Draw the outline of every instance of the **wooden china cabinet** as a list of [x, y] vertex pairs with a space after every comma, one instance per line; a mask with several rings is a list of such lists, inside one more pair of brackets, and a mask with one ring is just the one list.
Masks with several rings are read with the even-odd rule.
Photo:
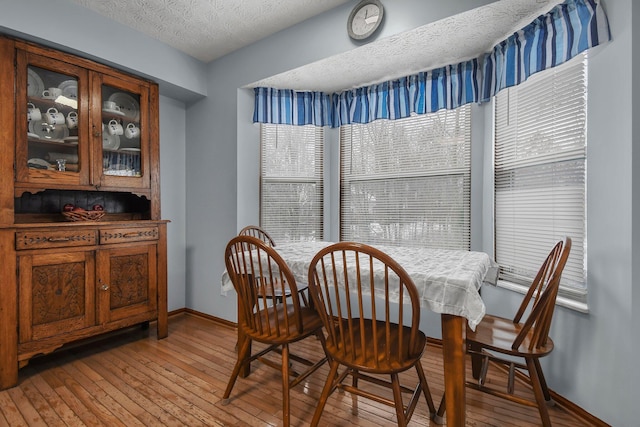
[[160, 218], [158, 109], [158, 88], [156, 84], [87, 59], [13, 38], [0, 36], [0, 255], [0, 390], [17, 385], [19, 370], [34, 356], [50, 353], [66, 344], [118, 329], [156, 321], [158, 338], [167, 337], [166, 221]]

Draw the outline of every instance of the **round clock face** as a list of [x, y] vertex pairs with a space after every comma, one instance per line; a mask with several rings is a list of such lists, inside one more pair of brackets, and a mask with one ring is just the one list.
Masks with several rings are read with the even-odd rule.
[[381, 2], [374, 0], [365, 0], [358, 4], [352, 11], [349, 17], [347, 25], [348, 32], [350, 37], [357, 40], [362, 40], [372, 35], [380, 25], [382, 23], [383, 13], [383, 8]]

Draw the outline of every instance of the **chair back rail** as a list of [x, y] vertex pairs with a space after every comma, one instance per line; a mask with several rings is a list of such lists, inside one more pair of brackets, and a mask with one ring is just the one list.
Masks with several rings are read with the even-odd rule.
[[240, 230], [239, 235], [246, 235], [255, 237], [265, 242], [271, 246], [275, 248], [276, 244], [274, 240], [267, 231], [260, 227], [255, 225], [249, 225], [244, 227], [244, 228]]

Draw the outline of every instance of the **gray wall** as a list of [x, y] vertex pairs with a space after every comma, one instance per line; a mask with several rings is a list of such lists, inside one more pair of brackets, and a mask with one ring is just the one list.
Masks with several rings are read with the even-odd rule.
[[[88, 11], [81, 13], [79, 25], [57, 25], [66, 20], [72, 4], [67, 0], [1, 0], [0, 30], [30, 36], [154, 78], [161, 83], [161, 133], [162, 200], [163, 216], [170, 219], [170, 310], [184, 306], [225, 319], [236, 321], [235, 295], [221, 296], [220, 277], [224, 267], [222, 257], [225, 244], [245, 223], [257, 221], [257, 126], [251, 123], [251, 92], [240, 88], [254, 81], [354, 48], [345, 31], [345, 19], [356, 0], [206, 65]], [[629, 339], [640, 324], [639, 314], [633, 314], [633, 303], [640, 303], [636, 282], [640, 273], [640, 232], [632, 226], [640, 224], [640, 219], [632, 207], [640, 208], [640, 176], [640, 150], [634, 138], [632, 95], [639, 90], [632, 85], [633, 66], [638, 57], [632, 25], [638, 12], [632, 6], [632, 0], [603, 0], [612, 28], [613, 41], [590, 52], [588, 146], [588, 258], [589, 314], [581, 314], [559, 306], [551, 333], [557, 347], [544, 363], [550, 388], [613, 426], [635, 426], [640, 418], [633, 387], [640, 375], [632, 354], [640, 354], [638, 340]], [[474, 155], [474, 162], [481, 161], [479, 176], [483, 177], [482, 198], [475, 197], [473, 225], [481, 224], [481, 231], [474, 230], [472, 247], [492, 252], [491, 165], [490, 147], [481, 145], [491, 139], [489, 105], [474, 110], [474, 149], [483, 154]], [[385, 0], [385, 22], [379, 37], [386, 37], [491, 1]], [[489, 286], [482, 291], [489, 312], [511, 316], [522, 295]], [[438, 316], [428, 316], [428, 330], [437, 332]], [[330, 132], [329, 155], [335, 155], [336, 134]], [[144, 55], [133, 57], [120, 46], [132, 46]], [[334, 183], [336, 171], [327, 171]]]
[[[639, 249], [640, 240], [633, 238], [632, 202], [639, 197], [632, 192], [633, 150], [631, 86], [632, 82], [632, 4], [631, 0], [610, 0], [605, 3], [613, 35], [613, 41], [591, 51], [589, 68], [588, 179], [588, 258], [589, 314], [582, 314], [563, 307], [557, 307], [552, 333], [557, 349], [543, 362], [550, 385], [557, 392], [613, 426], [637, 426], [638, 410], [632, 399], [634, 379], [639, 375], [632, 356], [638, 345], [629, 339], [634, 319], [632, 307], [634, 282], [632, 254]], [[194, 262], [200, 272], [188, 285], [201, 305], [209, 304], [215, 315], [235, 320], [234, 295], [220, 296], [218, 289], [203, 286], [211, 276], [215, 282], [223, 268], [221, 257], [211, 265], [203, 265], [210, 248], [204, 235], [196, 236], [205, 227], [210, 227], [220, 255], [226, 240], [245, 224], [257, 221], [257, 126], [251, 123], [250, 95], [236, 89], [261, 78], [294, 68], [350, 48], [351, 44], [342, 29], [350, 4], [303, 24], [289, 29], [215, 62], [211, 67], [209, 92], [220, 91], [214, 102], [237, 102], [236, 108], [227, 108], [219, 118], [216, 113], [215, 129], [225, 133], [216, 150], [201, 147], [204, 140], [189, 147], [187, 162], [213, 155], [230, 157], [214, 161], [218, 165], [228, 162], [235, 165], [236, 182], [222, 181], [225, 189], [211, 190], [196, 177], [188, 177], [188, 187], [191, 192], [197, 187], [210, 194], [204, 201], [224, 190], [237, 211], [235, 217], [218, 227], [205, 220], [196, 226], [191, 217], [187, 222], [199, 244], [189, 236], [188, 243], [194, 243]], [[491, 141], [491, 107], [486, 105], [474, 109], [481, 122], [474, 118], [474, 149], [483, 164], [473, 173], [484, 177], [484, 185], [473, 190], [482, 194], [481, 200], [474, 196], [474, 202], [483, 204], [481, 208], [474, 207], [474, 225], [479, 224], [483, 229], [474, 231], [472, 246], [493, 253], [491, 157], [490, 147], [481, 148], [484, 141]], [[386, 24], [380, 37], [391, 35], [390, 24], [407, 19], [405, 28], [394, 27], [394, 31], [406, 30], [439, 17], [445, 2], [385, 2]], [[512, 316], [523, 295], [501, 289], [488, 287], [483, 290], [488, 312]], [[428, 315], [426, 328], [429, 334], [438, 335], [438, 319]], [[226, 147], [226, 140], [236, 131], [236, 147]], [[217, 219], [228, 218], [220, 206], [221, 215], [215, 214]], [[465, 4], [458, 1], [446, 3], [448, 7]], [[227, 93], [223, 100], [218, 96]], [[237, 156], [232, 152], [237, 146]]]
[[160, 96], [160, 147], [161, 157], [160, 161], [161, 179], [161, 205], [162, 217], [171, 221], [167, 226], [168, 288], [168, 300], [169, 310], [174, 310], [186, 307], [185, 299], [186, 269], [186, 212], [187, 202], [185, 189], [186, 185], [186, 152], [185, 148], [186, 126], [186, 118], [185, 103], [165, 96]]
[[96, 14], [65, 0], [0, 0], [0, 33], [11, 35], [38, 42], [89, 58], [142, 76], [149, 77], [160, 83], [160, 121], [162, 217], [171, 221], [168, 226], [168, 310], [185, 308], [186, 282], [186, 166], [185, 162], [186, 150], [186, 103], [203, 98], [206, 94], [206, 66], [190, 57], [130, 29], [107, 20]]

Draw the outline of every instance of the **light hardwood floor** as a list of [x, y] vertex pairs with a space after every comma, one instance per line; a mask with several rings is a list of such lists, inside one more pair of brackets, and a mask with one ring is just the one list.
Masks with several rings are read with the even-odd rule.
[[[254, 363], [252, 374], [236, 383], [229, 406], [221, 406], [220, 401], [235, 360], [236, 329], [198, 316], [184, 313], [170, 317], [168, 339], [156, 340], [154, 326], [144, 330], [137, 328], [84, 345], [62, 350], [54, 354], [35, 359], [20, 371], [19, 386], [0, 392], [0, 426], [268, 426], [281, 425], [281, 380], [279, 372], [261, 363]], [[537, 410], [503, 401], [472, 390], [467, 390], [467, 426], [540, 426]], [[394, 409], [359, 398], [357, 415], [352, 414], [353, 399], [346, 393], [334, 393], [329, 399], [321, 421], [321, 425], [378, 427], [396, 424]], [[308, 426], [328, 370], [326, 365], [291, 391], [291, 414], [293, 426]], [[422, 362], [437, 406], [443, 392], [442, 356], [440, 346], [429, 343]], [[549, 409], [553, 426], [583, 426], [594, 424], [558, 405]], [[291, 350], [312, 357], [322, 354], [320, 343], [313, 338], [295, 345]], [[427, 416], [425, 403], [422, 398], [411, 421], [412, 426], [436, 425]], [[505, 376], [497, 373], [490, 376], [489, 381], [499, 381]], [[413, 381], [410, 373], [404, 378]]]

